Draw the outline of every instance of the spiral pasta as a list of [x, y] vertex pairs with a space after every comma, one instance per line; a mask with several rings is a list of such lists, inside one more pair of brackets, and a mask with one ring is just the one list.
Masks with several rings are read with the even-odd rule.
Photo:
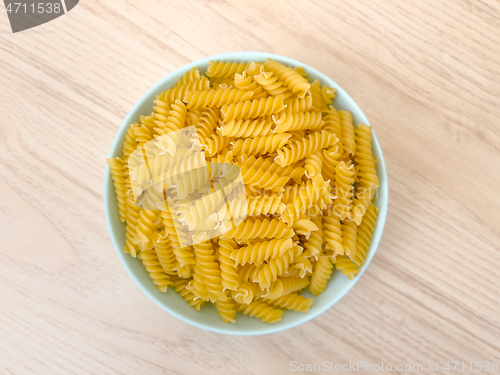
[[153, 282], [157, 287], [160, 292], [166, 292], [168, 287], [169, 286], [173, 285], [169, 275], [162, 268], [155, 251], [153, 250], [145, 250], [139, 252], [138, 257], [142, 262], [145, 268]]
[[237, 311], [236, 308], [236, 303], [232, 300], [231, 295], [229, 290], [227, 290], [223, 293], [227, 296], [225, 300], [219, 300], [215, 301], [215, 306], [216, 304], [217, 311], [221, 317], [223, 323], [229, 323], [227, 322], [235, 323], [235, 316]]
[[311, 306], [313, 301], [311, 298], [306, 298], [296, 293], [291, 293], [271, 301], [270, 300], [270, 304], [281, 309], [285, 309], [290, 310], [299, 311], [303, 313], [307, 312]]
[[312, 108], [313, 104], [313, 100], [311, 95], [306, 95], [305, 97], [301, 99], [297, 98], [289, 98], [284, 101], [284, 103], [287, 107], [286, 111], [292, 113], [302, 113], [309, 112]]
[[351, 217], [352, 201], [353, 192], [354, 174], [354, 165], [349, 162], [347, 166], [343, 160], [342, 162], [338, 163], [336, 167], [336, 174], [335, 185], [337, 197], [334, 203], [334, 209], [336, 214], [343, 220]]
[[293, 230], [287, 227], [287, 225], [282, 221], [275, 219], [270, 220], [268, 219], [248, 219], [246, 220], [230, 231], [225, 233], [220, 237], [225, 238], [250, 239], [259, 238], [291, 238], [293, 235]]
[[225, 204], [225, 195], [223, 189], [219, 189], [214, 192], [203, 196], [202, 198], [184, 205], [180, 206], [177, 212], [178, 213], [180, 222], [184, 225], [188, 226], [189, 230], [192, 230], [203, 223], [213, 214]]
[[251, 92], [257, 90], [260, 86], [254, 81], [254, 77], [250, 74], [247, 75], [247, 71], [245, 71], [241, 74], [235, 74], [234, 81], [234, 83], [235, 87], [241, 90], [247, 91]]
[[311, 86], [307, 80], [299, 74], [295, 70], [284, 65], [278, 62], [271, 59], [267, 59], [263, 67], [270, 71], [277, 76], [280, 81], [286, 86], [295, 94], [300, 98], [303, 98]]
[[147, 210], [141, 210], [140, 213], [139, 218], [136, 229], [136, 236], [133, 242], [138, 245], [141, 250], [149, 250], [153, 248], [152, 236], [154, 229], [155, 224], [158, 217], [157, 213], [155, 211]]
[[170, 241], [167, 237], [167, 233], [153, 232], [153, 246], [156, 253], [158, 257], [159, 262], [166, 273], [170, 275], [177, 275], [176, 269], [178, 267], [172, 245]]
[[341, 228], [342, 234], [342, 245], [344, 249], [344, 254], [348, 256], [351, 260], [355, 259], [356, 253], [356, 246], [357, 228], [357, 224], [353, 221], [342, 222]]
[[195, 91], [188, 91], [184, 97], [183, 101], [187, 103], [187, 108], [211, 108], [215, 106], [218, 107], [236, 102], [251, 100], [253, 95], [253, 91], [248, 91], [236, 89], [209, 89], [211, 90]]
[[205, 109], [198, 120], [198, 121], [195, 125], [200, 144], [207, 145], [207, 139], [210, 138], [216, 127], [217, 127], [218, 115], [217, 111], [213, 109]]
[[332, 257], [327, 255], [319, 256], [315, 269], [312, 275], [311, 280], [310, 289], [313, 294], [318, 295], [323, 292], [326, 287], [327, 282], [331, 275], [333, 266], [332, 261]]
[[333, 133], [339, 139], [338, 146], [342, 148], [342, 127], [340, 122], [340, 118], [338, 113], [334, 107], [330, 105], [324, 113], [323, 119], [324, 121], [323, 130]]
[[305, 161], [305, 176], [309, 178], [311, 178], [315, 176], [320, 174], [323, 168], [323, 153], [319, 150], [306, 156]]
[[126, 220], [127, 212], [127, 198], [125, 186], [126, 181], [125, 174], [125, 168], [123, 160], [120, 158], [114, 158], [112, 159], [107, 159], [107, 162], [110, 168], [111, 174], [114, 182], [115, 190], [117, 196], [119, 220], [123, 222]]
[[293, 245], [293, 240], [289, 238], [287, 239], [275, 239], [268, 241], [258, 242], [232, 251], [230, 256], [234, 261], [235, 266], [244, 265], [247, 263], [261, 264], [263, 262], [275, 257], [282, 256], [287, 251], [291, 249]]
[[241, 102], [223, 105], [221, 108], [221, 112], [225, 123], [234, 119], [239, 120], [260, 117], [267, 116], [279, 113], [287, 107], [284, 104], [284, 95], [278, 95], [280, 96], [259, 99], [249, 100]]
[[379, 187], [379, 180], [376, 173], [375, 162], [372, 151], [372, 136], [371, 127], [367, 126], [363, 124], [359, 124], [357, 129], [355, 130], [356, 150], [355, 162], [357, 163], [356, 167], [357, 173], [357, 179], [363, 186], [368, 187], [374, 186]]
[[275, 96], [283, 94], [285, 98], [292, 96], [292, 92], [287, 92], [288, 88], [282, 84], [284, 83], [279, 81], [277, 76], [273, 76], [273, 72], [266, 72], [264, 71], [254, 77], [255, 81], [259, 84], [271, 95]]
[[310, 283], [310, 277], [292, 277], [288, 276], [286, 277], [278, 277], [274, 283], [273, 282], [266, 294], [264, 294], [260, 297], [266, 301], [272, 301], [276, 299], [290, 294], [301, 290], [307, 287]]
[[331, 208], [324, 211], [323, 221], [323, 225], [325, 238], [324, 239], [325, 243], [325, 248], [332, 251], [334, 257], [338, 254], [343, 255], [344, 253], [344, 248], [342, 244], [342, 231], [340, 219], [335, 213], [333, 209]]
[[311, 85], [311, 94], [313, 101], [313, 109], [311, 109], [315, 112], [320, 112], [318, 113], [324, 112], [327, 108], [323, 100], [323, 98], [320, 84], [319, 80], [315, 80]]
[[182, 100], [187, 92], [192, 91], [208, 90], [210, 87], [210, 81], [205, 77], [201, 77], [200, 79], [183, 85], [171, 88], [165, 91], [158, 95], [155, 101], [156, 105], [164, 107], [168, 104], [174, 103], [177, 100]]
[[356, 241], [356, 252], [355, 256], [350, 258], [359, 266], [361, 266], [364, 264], [374, 230], [378, 214], [378, 209], [374, 204], [370, 204], [364, 217], [362, 223], [358, 226], [357, 230]]
[[352, 115], [349, 111], [341, 110], [338, 113], [341, 125], [342, 133], [342, 140], [344, 152], [344, 157], [350, 155], [354, 155], [356, 150], [355, 136], [355, 132], [354, 128]]
[[325, 85], [322, 86], [321, 91], [322, 99], [325, 106], [329, 106], [332, 102], [332, 99], [336, 97], [335, 96], [336, 89], [327, 87], [326, 83]]
[[135, 242], [135, 238], [137, 233], [137, 225], [141, 209], [135, 205], [135, 203], [129, 199], [127, 201], [127, 220], [125, 240], [124, 252], [129, 254], [135, 258], [139, 249]]
[[286, 251], [283, 255], [272, 258], [266, 263], [258, 273], [258, 280], [259, 284], [262, 289], [269, 289], [272, 282], [276, 281], [277, 277], [281, 275], [286, 272], [289, 266], [293, 260], [295, 253], [294, 245], [292, 248]]
[[291, 142], [281, 150], [278, 150], [278, 155], [275, 159], [276, 163], [282, 166], [287, 166], [299, 160], [312, 153], [337, 143], [337, 138], [331, 133], [323, 131], [319, 133], [310, 134], [308, 137], [301, 141], [293, 141]]
[[318, 218], [314, 218], [310, 220], [315, 224], [318, 229], [312, 232], [308, 239], [304, 242], [304, 246], [305, 250], [303, 255], [308, 258], [312, 257], [316, 259], [321, 252], [323, 247], [324, 240], [323, 221], [323, 216], [320, 215]]
[[275, 151], [284, 147], [291, 135], [287, 134], [274, 134], [272, 135], [264, 136], [262, 137], [248, 138], [244, 140], [240, 139], [233, 144], [233, 151], [234, 155], [238, 156], [244, 154], [263, 154], [275, 152]]
[[187, 288], [189, 281], [186, 279], [176, 276], [172, 276], [172, 287], [175, 292], [179, 293], [182, 298], [192, 307], [198, 312], [205, 304], [205, 300], [199, 298], [195, 295]]
[[264, 302], [255, 301], [248, 305], [242, 304], [240, 308], [244, 315], [248, 315], [252, 317], [260, 318], [263, 322], [271, 324], [280, 321], [283, 314], [283, 311], [279, 309], [276, 309]]
[[174, 87], [177, 87], [185, 85], [195, 81], [200, 80], [200, 76], [199, 69], [198, 67], [193, 67], [190, 71], [186, 72], [174, 85]]
[[182, 245], [188, 242], [187, 241], [185, 233], [176, 229], [174, 222], [180, 221], [180, 220], [176, 212], [171, 208], [167, 207], [166, 211], [161, 211], [161, 216], [163, 225], [173, 248], [173, 251], [178, 265], [178, 269], [182, 274], [178, 274], [181, 276], [188, 277], [191, 273], [191, 265], [195, 264], [193, 248]]
[[355, 278], [360, 271], [357, 265], [350, 259], [345, 255], [339, 255], [335, 260], [335, 267], [336, 269], [341, 271], [343, 275], [347, 276], [351, 280]]
[[221, 272], [219, 265], [215, 260], [214, 249], [211, 241], [206, 241], [204, 242], [194, 244], [194, 248], [197, 265], [199, 265], [201, 275], [203, 276], [203, 283], [209, 298], [212, 302], [219, 301], [226, 301], [227, 296], [223, 291]]
[[206, 73], [208, 77], [220, 78], [224, 79], [231, 78], [235, 76], [235, 74], [240, 74], [247, 68], [247, 64], [242, 62], [243, 63], [231, 62], [210, 62]]
[[231, 294], [232, 298], [238, 303], [245, 304], [250, 304], [254, 298], [257, 293], [256, 287], [256, 283], [247, 280], [245, 281], [241, 281], [239, 285], [236, 290], [232, 291]]
[[322, 197], [323, 199], [321, 206], [331, 203], [331, 196], [328, 182], [324, 181], [320, 173], [313, 177], [312, 181], [309, 179], [298, 187], [297, 194], [287, 203], [286, 208], [282, 215], [282, 220], [286, 222], [288, 225], [292, 225], [295, 221], [299, 219], [300, 215], [305, 213], [307, 209], [311, 208], [315, 204], [319, 202]]
[[257, 187], [258, 188], [263, 188], [275, 191], [282, 191], [285, 184], [289, 181], [290, 177], [286, 176], [280, 176], [279, 174], [270, 172], [269, 170], [265, 171], [262, 169], [256, 169], [253, 166], [249, 168], [243, 164], [240, 170], [243, 177], [243, 182], [248, 185]]
[[336, 168], [338, 164], [342, 159], [342, 155], [338, 153], [339, 146], [333, 146], [323, 150], [322, 167], [321, 173], [323, 174], [325, 178], [329, 180], [331, 185], [334, 186], [335, 184]]
[[223, 322], [236, 325], [241, 312], [271, 324], [280, 320], [284, 309], [305, 312], [311, 308], [313, 300], [300, 294], [307, 288], [316, 296], [323, 292], [334, 271], [352, 279], [359, 273], [367, 257], [378, 214], [374, 201], [379, 184], [370, 126], [354, 123], [350, 111], [337, 107], [334, 90], [318, 80], [311, 80], [303, 67], [292, 67], [268, 58], [266, 62], [210, 62], [206, 68], [195, 67], [181, 76], [174, 85], [156, 96], [151, 111], [145, 113], [126, 130], [121, 155], [107, 160], [117, 199], [118, 219], [124, 223], [124, 252], [138, 258], [159, 290], [165, 292], [169, 286], [197, 311], [207, 303], [213, 303]]
[[222, 123], [220, 129], [222, 135], [227, 137], [242, 138], [252, 138], [274, 134], [272, 129], [275, 124], [273, 120], [266, 118], [261, 119], [251, 120], [240, 120], [238, 121], [232, 120], [226, 123]]
[[289, 112], [285, 112], [278, 119], [277, 116], [273, 116], [273, 120], [277, 125], [273, 132], [277, 133], [281, 133], [293, 131], [309, 129], [314, 130], [320, 129], [323, 125], [322, 117], [321, 113], [309, 112], [301, 113], [303, 112], [295, 113]]
[[231, 254], [239, 247], [236, 242], [232, 239], [226, 240], [220, 238], [218, 242], [219, 246], [219, 254], [218, 259], [220, 264], [221, 272], [222, 284], [225, 289], [236, 290], [240, 284], [236, 266], [235, 267], [234, 262], [231, 258]]
[[284, 211], [286, 207], [284, 203], [281, 202], [281, 195], [271, 194], [269, 195], [261, 195], [253, 197], [248, 197], [248, 208], [247, 215], [252, 216], [262, 215], [266, 215], [271, 214], [271, 215], [280, 214]]

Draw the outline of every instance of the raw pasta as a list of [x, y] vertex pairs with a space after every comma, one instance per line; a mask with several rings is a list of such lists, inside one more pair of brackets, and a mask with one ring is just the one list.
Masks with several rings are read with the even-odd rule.
[[[330, 278], [338, 272], [353, 280], [366, 260], [379, 209], [372, 203], [380, 182], [376, 173], [377, 159], [373, 156], [371, 127], [361, 124], [356, 126], [349, 111], [335, 109], [335, 89], [310, 78], [302, 67], [290, 67], [270, 59], [264, 62], [210, 62], [204, 74], [197, 67], [184, 74], [174, 86], [157, 95], [151, 115], [143, 116], [126, 131], [121, 157], [107, 160], [116, 191], [119, 218], [126, 226], [124, 252], [140, 259], [153, 282], [162, 293], [171, 288], [196, 310], [202, 310], [206, 302], [214, 304], [224, 323], [236, 323], [238, 311], [267, 323], [280, 322], [284, 309], [307, 313], [314, 300], [300, 294], [307, 288], [316, 296], [324, 291]], [[213, 238], [200, 236], [189, 246], [187, 232], [178, 228], [210, 230], [217, 222], [226, 229]], [[223, 183], [240, 174], [245, 189], [235, 194]], [[194, 125], [197, 136], [187, 142], [176, 134]], [[149, 184], [149, 188], [134, 198], [136, 183]], [[167, 192], [176, 196], [176, 206], [168, 197]], [[219, 172], [226, 180], [214, 180]], [[200, 148], [200, 153], [193, 152], [193, 144]], [[172, 175], [184, 175], [177, 181]]]

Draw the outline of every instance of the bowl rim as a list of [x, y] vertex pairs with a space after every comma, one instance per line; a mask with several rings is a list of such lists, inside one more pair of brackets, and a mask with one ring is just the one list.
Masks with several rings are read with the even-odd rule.
[[[110, 206], [116, 203], [116, 197], [109, 194], [109, 184], [113, 184], [109, 166], [106, 164], [103, 196], [106, 221], [109, 234], [114, 247], [120, 261], [137, 286], [152, 300], [163, 309], [175, 317], [194, 326], [213, 332], [234, 335], [258, 335], [274, 333], [295, 327], [313, 319], [332, 307], [350, 291], [362, 276], [370, 263], [379, 245], [384, 229], [387, 214], [389, 194], [387, 172], [382, 150], [373, 128], [372, 129], [372, 144], [377, 151], [381, 175], [378, 175], [381, 184], [378, 189], [379, 199], [379, 212], [375, 229], [371, 239], [370, 248], [361, 271], [349, 284], [343, 291], [321, 308], [311, 314], [301, 314], [299, 318], [288, 323], [277, 326], [269, 324], [257, 332], [239, 331], [233, 325], [231, 330], [219, 329], [179, 314], [163, 302], [159, 300], [144, 287], [139, 279], [124, 260], [124, 256], [128, 256], [118, 244], [114, 233]], [[293, 59], [271, 53], [251, 51], [241, 51], [239, 52], [231, 52], [209, 56], [196, 60], [181, 67], [164, 76], [142, 95], [127, 114], [120, 126], [114, 138], [108, 157], [112, 158], [120, 155], [125, 134], [140, 108], [152, 94], [159, 93], [166, 80], [174, 76], [180, 77], [194, 67], [206, 64], [210, 61], [222, 61], [241, 60], [241, 55], [253, 55], [247, 60], [263, 60], [268, 57], [288, 65], [301, 66], [319, 76], [324, 77], [321, 82], [337, 88], [337, 96], [342, 95], [359, 114], [366, 119], [366, 124], [370, 125], [368, 120], [361, 109], [345, 90], [329, 77], [312, 67]]]

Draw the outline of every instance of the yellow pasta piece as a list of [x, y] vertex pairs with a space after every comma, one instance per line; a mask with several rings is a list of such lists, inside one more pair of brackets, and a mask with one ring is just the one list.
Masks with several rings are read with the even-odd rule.
[[347, 218], [351, 218], [352, 200], [353, 193], [354, 173], [354, 165], [349, 162], [348, 165], [343, 161], [336, 165], [336, 176], [335, 183], [336, 193], [337, 197], [334, 202], [334, 209], [336, 214], [343, 220]]
[[307, 112], [311, 110], [313, 105], [313, 99], [311, 95], [306, 95], [305, 97], [301, 99], [297, 98], [289, 98], [284, 101], [284, 104], [287, 106], [286, 111], [288, 113], [298, 113], [303, 112], [301, 113]]
[[238, 156], [244, 154], [260, 154], [271, 153], [283, 148], [287, 142], [291, 135], [287, 134], [274, 134], [272, 135], [264, 136], [262, 137], [248, 138], [244, 140], [241, 139], [233, 143], [233, 150], [234, 155]]
[[293, 231], [282, 221], [275, 219], [270, 220], [268, 219], [247, 219], [230, 231], [222, 235], [221, 238], [253, 239], [254, 238], [291, 238], [293, 235]]
[[357, 227], [356, 244], [356, 253], [353, 260], [358, 266], [363, 266], [370, 244], [371, 240], [375, 227], [378, 214], [378, 209], [374, 204], [370, 204], [361, 224]]
[[240, 307], [240, 311], [243, 311], [243, 314], [252, 316], [253, 317], [260, 318], [263, 322], [268, 323], [274, 323], [280, 321], [283, 314], [283, 310], [276, 309], [264, 302], [255, 301], [248, 305], [244, 305], [244, 304]]
[[336, 269], [341, 271], [343, 275], [347, 276], [351, 280], [355, 278], [360, 271], [357, 265], [353, 262], [348, 257], [344, 255], [341, 255], [335, 258], [335, 267]]
[[221, 78], [233, 78], [236, 74], [240, 74], [247, 68], [247, 64], [242, 62], [243, 63], [229, 62], [210, 62], [206, 73], [208, 77]]
[[227, 137], [244, 138], [252, 138], [261, 136], [265, 136], [273, 134], [272, 128], [276, 125], [273, 120], [266, 117], [265, 118], [252, 120], [240, 120], [238, 121], [232, 120], [226, 123], [222, 123], [220, 128], [222, 135]]
[[300, 98], [303, 98], [311, 86], [308, 81], [294, 70], [278, 62], [271, 59], [267, 59], [263, 66], [268, 70], [274, 73], [278, 78], [286, 86], [295, 94]]
[[286, 108], [284, 104], [284, 95], [278, 95], [280, 96], [258, 99], [245, 101], [223, 105], [221, 109], [224, 121], [228, 122], [234, 119], [237, 120], [253, 118], [272, 115], [280, 112]]
[[351, 114], [349, 111], [341, 110], [338, 113], [340, 119], [342, 132], [342, 140], [344, 151], [344, 157], [347, 157], [349, 155], [354, 155], [356, 150], [355, 135], [355, 129], [353, 123], [353, 119]]
[[279, 116], [273, 116], [273, 119], [277, 126], [274, 130], [275, 133], [281, 133], [293, 131], [309, 129], [314, 130], [320, 129], [323, 125], [322, 117], [321, 113], [309, 112], [301, 113], [303, 112], [294, 113], [290, 112], [286, 112]]
[[277, 76], [273, 76], [273, 72], [266, 72], [264, 71], [254, 77], [255, 81], [259, 84], [271, 95], [276, 96], [282, 94], [287, 98], [294, 94], [291, 91], [287, 93], [287, 87], [282, 84], [284, 83], [279, 81]]
[[163, 269], [154, 250], [144, 250], [139, 253], [138, 257], [142, 262], [146, 270], [151, 278], [153, 282], [157, 287], [160, 292], [166, 292], [168, 287], [174, 284], [171, 282], [170, 277]]
[[190, 71], [185, 73], [174, 85], [174, 87], [177, 87], [189, 84], [190, 83], [201, 79], [198, 67], [193, 67]]
[[126, 181], [125, 172], [126, 174], [124, 162], [121, 158], [113, 158], [111, 159], [107, 159], [107, 162], [110, 168], [111, 174], [114, 182], [115, 190], [117, 196], [118, 208], [118, 213], [120, 221], [124, 222], [126, 220], [127, 212], [127, 198], [125, 186]]
[[331, 133], [324, 131], [320, 133], [315, 133], [310, 135], [301, 141], [295, 141], [289, 142], [289, 144], [281, 150], [278, 150], [278, 155], [275, 159], [276, 163], [282, 166], [287, 166], [303, 158], [312, 153], [333, 145], [337, 142], [337, 138]]
[[306, 298], [296, 293], [291, 293], [277, 299], [270, 301], [270, 304], [274, 306], [282, 309], [286, 309], [290, 310], [299, 311], [303, 313], [307, 312], [311, 306], [314, 301], [310, 298]]
[[316, 266], [311, 278], [311, 283], [309, 289], [313, 294], [318, 295], [324, 291], [326, 287], [327, 282], [331, 275], [333, 266], [332, 261], [332, 257], [327, 255], [319, 256]]
[[155, 102], [157, 106], [161, 107], [160, 106], [164, 107], [168, 104], [174, 103], [177, 100], [182, 100], [186, 93], [190, 91], [205, 90], [210, 89], [210, 81], [205, 77], [201, 77], [200, 79], [180, 86], [170, 88], [169, 90], [165, 91], [158, 95]]
[[188, 108], [194, 107], [195, 108], [207, 108], [218, 107], [236, 102], [251, 100], [253, 95], [253, 91], [248, 91], [236, 89], [210, 89], [212, 90], [194, 91], [188, 91], [184, 97], [183, 101], [187, 103]]
[[287, 239], [275, 239], [268, 241], [258, 242], [236, 250], [236, 249], [232, 251], [230, 256], [234, 261], [235, 266], [242, 265], [249, 263], [259, 264], [272, 258], [275, 258], [279, 256], [283, 256], [284, 253], [292, 248], [293, 244], [293, 240], [289, 238]]

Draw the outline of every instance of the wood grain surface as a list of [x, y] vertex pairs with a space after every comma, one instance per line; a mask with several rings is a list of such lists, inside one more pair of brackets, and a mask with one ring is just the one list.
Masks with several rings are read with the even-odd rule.
[[[84, 0], [69, 13], [51, 22], [13, 35], [4, 9], [0, 7], [0, 219], [0, 374], [284, 374], [292, 372], [291, 361], [301, 364], [328, 362], [339, 364], [360, 361], [390, 364], [424, 364], [423, 370], [398, 370], [391, 373], [428, 374], [427, 363], [439, 361], [439, 373], [485, 374], [497, 371], [443, 370], [448, 361], [500, 361], [500, 101], [500, 2], [493, 0], [222, 1]], [[331, 77], [354, 98], [371, 121], [384, 151], [389, 175], [390, 203], [384, 235], [372, 263], [355, 288], [331, 309], [308, 323], [280, 333], [255, 337], [234, 337], [207, 332], [180, 321], [156, 306], [132, 281], [117, 258], [106, 228], [102, 199], [105, 159], [120, 123], [140, 96], [164, 75], [189, 62], [210, 55], [244, 49], [280, 54], [302, 61]]]

